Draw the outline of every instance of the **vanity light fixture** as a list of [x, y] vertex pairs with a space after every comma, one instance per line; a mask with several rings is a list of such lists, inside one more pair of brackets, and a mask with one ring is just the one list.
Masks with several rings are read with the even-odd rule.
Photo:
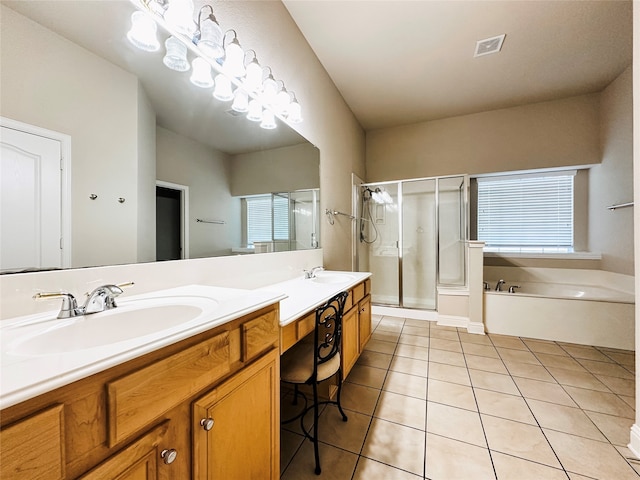
[[[197, 45], [205, 56], [213, 60], [215, 60], [223, 57], [225, 53], [222, 45], [224, 34], [213, 13], [213, 8], [209, 5], [205, 5], [200, 10], [198, 15], [197, 30], [194, 35], [193, 43]], [[204, 19], [202, 18], [203, 12], [208, 8], [210, 12]]]
[[211, 71], [211, 65], [204, 59], [200, 57], [196, 57], [192, 63], [192, 74], [189, 80], [195, 85], [202, 88], [209, 88], [214, 86], [214, 82]]
[[215, 78], [215, 88], [213, 92], [213, 96], [217, 99], [221, 101], [229, 101], [234, 98], [231, 81], [228, 77], [223, 74], [218, 74]]
[[188, 71], [190, 69], [190, 65], [187, 59], [187, 46], [175, 37], [171, 36], [165, 41], [166, 53], [163, 59], [163, 63], [170, 69], [180, 72]]
[[169, 0], [168, 6], [164, 14], [164, 19], [171, 28], [177, 32], [191, 38], [196, 28], [195, 22], [193, 20], [194, 4], [192, 0]]
[[[231, 76], [239, 78], [244, 76], [246, 72], [244, 65], [244, 58], [245, 54], [240, 45], [235, 30], [229, 30], [225, 33], [223, 41], [225, 56], [222, 66], [223, 70], [227, 72]], [[233, 32], [233, 40], [224, 45], [228, 33]]]
[[259, 92], [261, 88], [262, 84], [262, 75], [263, 73], [262, 68], [258, 62], [256, 54], [254, 50], [248, 50], [245, 56], [251, 53], [253, 54], [253, 58], [246, 66], [246, 75], [243, 83], [247, 91], [252, 92]]
[[278, 92], [278, 88], [277, 83], [274, 78], [270, 67], [265, 67], [269, 72], [267, 76], [262, 83], [262, 92], [261, 99], [263, 103], [267, 105], [271, 105], [275, 104], [276, 97]]
[[282, 84], [281, 88], [278, 92], [276, 96], [275, 101], [273, 106], [278, 114], [287, 117], [288, 113], [289, 106], [291, 102], [291, 98], [285, 87], [284, 82], [280, 80]]
[[135, 11], [131, 16], [132, 27], [127, 34], [127, 37], [132, 44], [143, 51], [154, 52], [159, 50], [160, 44], [157, 38], [157, 24], [152, 18], [142, 11]]
[[234, 95], [234, 100], [231, 108], [235, 111], [241, 113], [248, 112], [249, 108], [249, 99], [248, 94], [243, 88], [237, 88]]
[[266, 129], [274, 129], [278, 126], [275, 122], [275, 118], [274, 113], [272, 110], [265, 109], [262, 113], [262, 120], [260, 124], [260, 127]]
[[295, 95], [292, 91], [293, 98], [288, 107], [288, 114], [287, 119], [289, 123], [296, 124], [301, 123], [303, 120], [301, 111], [301, 107]]
[[256, 99], [249, 100], [249, 107], [248, 111], [247, 118], [248, 119], [255, 122], [262, 121], [263, 110], [260, 101]]

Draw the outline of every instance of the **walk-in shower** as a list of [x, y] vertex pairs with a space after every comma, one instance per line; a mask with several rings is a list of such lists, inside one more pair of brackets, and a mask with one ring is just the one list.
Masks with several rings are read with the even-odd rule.
[[462, 287], [466, 286], [466, 245], [468, 238], [468, 180], [465, 175], [364, 184], [358, 189], [357, 236], [357, 263], [359, 271], [369, 271], [373, 272], [372, 293], [372, 302], [379, 305], [416, 309], [435, 310], [437, 306], [437, 286]]

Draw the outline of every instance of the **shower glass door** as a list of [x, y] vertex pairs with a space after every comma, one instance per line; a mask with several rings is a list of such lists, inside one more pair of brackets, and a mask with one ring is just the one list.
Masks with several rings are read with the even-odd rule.
[[402, 212], [401, 261], [401, 292], [402, 306], [408, 308], [434, 310], [436, 306], [436, 278], [437, 266], [436, 257], [437, 235], [436, 194], [437, 184], [434, 178], [425, 180], [407, 181], [401, 183]]

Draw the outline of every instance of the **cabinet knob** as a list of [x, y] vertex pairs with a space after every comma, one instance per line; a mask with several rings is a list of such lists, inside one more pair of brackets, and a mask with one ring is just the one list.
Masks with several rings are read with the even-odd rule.
[[214, 424], [214, 420], [211, 418], [204, 418], [200, 420], [200, 424], [205, 431], [209, 431], [213, 428]]
[[164, 463], [168, 465], [174, 462], [176, 458], [178, 453], [175, 449], [166, 449], [161, 452], [161, 458], [163, 459]]

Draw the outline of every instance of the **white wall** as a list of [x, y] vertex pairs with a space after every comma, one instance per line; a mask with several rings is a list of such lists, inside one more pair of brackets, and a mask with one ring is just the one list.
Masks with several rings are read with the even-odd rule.
[[139, 84], [138, 89], [138, 168], [137, 172], [138, 202], [137, 228], [138, 248], [137, 262], [143, 262], [156, 261], [156, 206], [155, 202], [156, 176], [156, 115], [144, 89]]

